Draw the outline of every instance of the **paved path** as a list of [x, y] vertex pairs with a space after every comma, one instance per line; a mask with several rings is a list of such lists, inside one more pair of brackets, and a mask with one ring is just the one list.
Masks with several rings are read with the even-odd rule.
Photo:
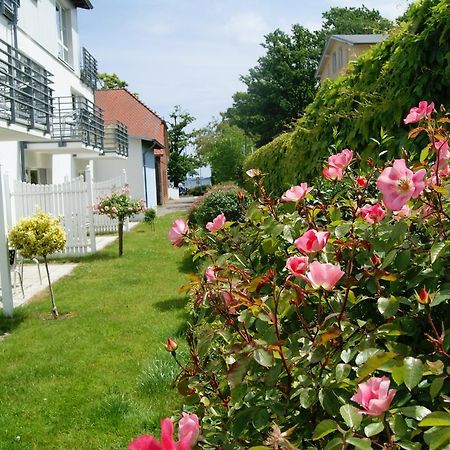
[[[44, 264], [39, 265], [41, 276], [39, 276], [38, 264], [31, 263], [24, 265], [23, 271], [23, 281], [24, 295], [22, 294], [18, 278], [16, 275], [16, 284], [13, 290], [13, 297], [14, 307], [20, 306], [28, 302], [35, 296], [45, 291], [48, 291], [47, 279]], [[184, 211], [188, 209], [197, 197], [192, 197], [186, 196], [176, 200], [169, 200], [164, 206], [158, 207], [157, 215], [160, 216], [176, 211]], [[76, 263], [61, 263], [59, 264], [49, 264], [49, 270], [52, 284], [61, 278], [70, 274], [78, 264]], [[117, 238], [117, 234], [112, 235], [98, 235], [96, 238], [96, 247], [98, 251], [113, 243]], [[130, 222], [130, 229], [137, 225], [140, 222]]]

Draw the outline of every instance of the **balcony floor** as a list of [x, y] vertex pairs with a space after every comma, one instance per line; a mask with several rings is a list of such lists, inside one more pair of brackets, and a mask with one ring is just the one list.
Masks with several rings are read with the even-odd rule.
[[52, 140], [47, 142], [28, 142], [26, 146], [27, 151], [44, 153], [49, 154], [74, 154], [80, 157], [82, 156], [87, 158], [88, 160], [100, 155], [100, 148], [94, 147], [86, 144], [80, 141], [61, 142], [56, 140]]
[[51, 140], [51, 135], [43, 131], [36, 129], [28, 129], [27, 125], [23, 125], [16, 123], [10, 123], [6, 120], [0, 119], [0, 141], [41, 141], [45, 142]]

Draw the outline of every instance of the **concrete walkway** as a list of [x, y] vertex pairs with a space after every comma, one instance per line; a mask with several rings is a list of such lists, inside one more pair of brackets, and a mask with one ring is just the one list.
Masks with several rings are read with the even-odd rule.
[[[20, 306], [28, 302], [35, 296], [44, 292], [48, 292], [47, 275], [43, 264], [39, 265], [41, 276], [39, 276], [38, 264], [30, 263], [23, 266], [23, 281], [24, 295], [22, 295], [18, 276], [16, 276], [16, 285], [13, 289], [13, 297], [14, 307]], [[159, 217], [175, 211], [184, 211], [190, 208], [196, 197], [185, 197], [175, 200], [169, 200], [165, 205], [158, 207], [157, 214]], [[49, 272], [53, 284], [61, 278], [70, 274], [79, 263], [68, 263], [54, 264], [49, 264]], [[112, 235], [100, 235], [96, 236], [96, 249], [100, 250], [111, 244], [118, 238], [117, 234]], [[130, 222], [130, 230], [140, 223], [138, 222]], [[14, 273], [11, 277], [14, 278]]]

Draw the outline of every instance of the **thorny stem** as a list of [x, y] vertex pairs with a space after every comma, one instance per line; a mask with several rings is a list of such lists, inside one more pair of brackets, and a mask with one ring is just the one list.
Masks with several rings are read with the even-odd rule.
[[287, 375], [288, 391], [289, 396], [291, 391], [292, 385], [292, 379], [291, 372], [283, 351], [282, 344], [283, 340], [282, 340], [279, 328], [278, 315], [279, 296], [281, 295], [282, 289], [278, 295], [276, 289], [276, 285], [274, 282], [272, 292], [273, 292], [274, 308], [274, 314], [273, 321], [277, 338], [277, 343], [279, 351], [280, 356]]

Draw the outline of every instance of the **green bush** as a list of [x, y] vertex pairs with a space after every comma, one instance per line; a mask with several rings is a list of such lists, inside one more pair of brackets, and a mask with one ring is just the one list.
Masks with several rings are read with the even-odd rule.
[[210, 186], [195, 186], [195, 187], [188, 189], [187, 194], [191, 196], [200, 196], [206, 193]]
[[[307, 107], [304, 115], [296, 124], [294, 131], [285, 134], [251, 154], [245, 161], [244, 169], [257, 168], [268, 175], [263, 179], [267, 190], [279, 194], [292, 184], [311, 179], [320, 172], [322, 160], [333, 151], [331, 147], [336, 143], [335, 129], [339, 130], [338, 139], [348, 147], [358, 151], [363, 158], [379, 154], [378, 138], [381, 127], [393, 137], [385, 148], [390, 157], [399, 157], [403, 147], [412, 150], [402, 121], [404, 112], [420, 100], [431, 100], [439, 98], [444, 105], [450, 101], [450, 9], [448, 0], [424, 0], [415, 4], [406, 15], [406, 19], [387, 40], [373, 47], [349, 67], [347, 74], [334, 81], [326, 81], [319, 89], [313, 102]], [[414, 159], [418, 159], [419, 152], [409, 154]]]
[[144, 222], [150, 225], [153, 225], [156, 218], [156, 210], [153, 208], [146, 208], [144, 212]]
[[239, 221], [244, 218], [248, 201], [246, 196], [240, 188], [233, 184], [221, 184], [215, 186], [194, 203], [189, 213], [188, 219], [190, 224], [196, 225], [203, 227], [214, 219], [218, 215], [223, 213], [228, 221]]
[[428, 111], [410, 137], [415, 140], [428, 138], [429, 144], [424, 148], [420, 144], [421, 162], [414, 165], [406, 152], [405, 158], [360, 166], [360, 155], [349, 151], [328, 158], [328, 170], [319, 184], [295, 186], [280, 199], [268, 196], [256, 171], [251, 174], [259, 195], [250, 206], [243, 222], [216, 232], [192, 227], [182, 237], [194, 258], [205, 271], [191, 277], [189, 286], [193, 299], [191, 317], [192, 324], [187, 333], [191, 360], [184, 365], [179, 378], [179, 390], [186, 395], [186, 404], [202, 417], [202, 448], [240, 449], [255, 446], [262, 450], [273, 448], [317, 450], [423, 449], [446, 450], [450, 441], [450, 415], [448, 405], [450, 390], [450, 239], [450, 163], [448, 118]]

